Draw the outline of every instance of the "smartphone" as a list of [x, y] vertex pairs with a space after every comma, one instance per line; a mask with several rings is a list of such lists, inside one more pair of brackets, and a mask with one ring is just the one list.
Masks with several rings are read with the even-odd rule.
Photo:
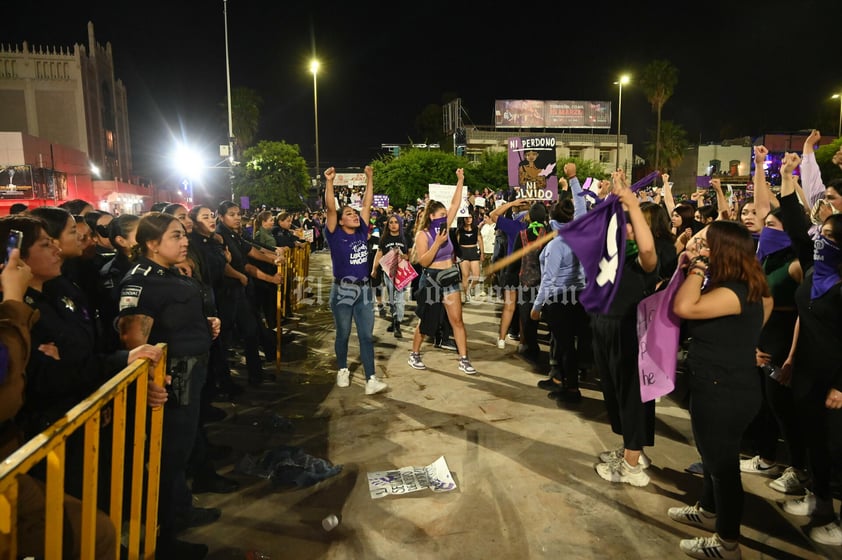
[[442, 234], [446, 234], [448, 229], [448, 227], [446, 223], [444, 223], [440, 225], [439, 229], [439, 233]]
[[4, 262], [4, 264], [8, 263], [9, 257], [13, 249], [20, 249], [22, 242], [23, 237], [23, 233], [19, 230], [11, 229], [7, 240], [6, 255]]

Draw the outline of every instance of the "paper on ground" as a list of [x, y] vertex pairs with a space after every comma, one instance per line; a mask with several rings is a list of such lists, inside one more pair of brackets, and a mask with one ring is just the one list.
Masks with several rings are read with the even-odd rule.
[[392, 494], [405, 494], [430, 488], [433, 492], [444, 492], [456, 489], [456, 485], [446, 463], [445, 459], [442, 455], [433, 463], [425, 467], [404, 467], [396, 470], [369, 472], [367, 475], [371, 497], [375, 499]]

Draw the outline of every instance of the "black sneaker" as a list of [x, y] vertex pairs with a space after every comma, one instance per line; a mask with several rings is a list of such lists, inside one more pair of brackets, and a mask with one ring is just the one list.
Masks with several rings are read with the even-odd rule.
[[394, 337], [398, 339], [402, 339], [403, 337], [400, 325], [401, 324], [397, 323], [394, 326], [393, 330], [394, 334]]
[[556, 393], [556, 403], [559, 408], [562, 408], [566, 404], [576, 404], [581, 403], [582, 399], [581, 392], [577, 389], [564, 389]]
[[386, 331], [392, 333], [390, 332], [394, 332], [394, 324], [392, 324], [387, 327]]
[[435, 345], [436, 348], [440, 348], [446, 350], [457, 351], [457, 347], [452, 339], [449, 338], [438, 342]]
[[556, 382], [554, 378], [550, 378], [541, 380], [537, 382], [537, 386], [542, 389], [549, 391], [561, 391], [561, 384]]

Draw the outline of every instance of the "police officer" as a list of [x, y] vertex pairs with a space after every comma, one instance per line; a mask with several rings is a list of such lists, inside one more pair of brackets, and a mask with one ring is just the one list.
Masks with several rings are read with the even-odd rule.
[[221, 515], [217, 508], [197, 508], [192, 506], [192, 497], [186, 481], [186, 468], [199, 424], [200, 395], [206, 379], [208, 355], [212, 340], [219, 334], [220, 320], [216, 317], [207, 317], [201, 289], [196, 280], [181, 273], [176, 266], [187, 258], [188, 237], [183, 225], [174, 215], [151, 212], [140, 219], [136, 233], [136, 264], [121, 282], [118, 328], [124, 347], [131, 348], [146, 343], [167, 343], [168, 395], [164, 420], [161, 459], [158, 558], [204, 558], [208, 550], [206, 545], [186, 542], [176, 539], [176, 534], [181, 530], [215, 521]]

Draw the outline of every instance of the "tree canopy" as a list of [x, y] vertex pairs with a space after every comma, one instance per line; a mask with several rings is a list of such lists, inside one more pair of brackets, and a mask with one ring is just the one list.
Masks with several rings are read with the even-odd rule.
[[307, 195], [310, 184], [310, 179], [306, 162], [300, 153], [299, 146], [285, 142], [261, 141], [255, 146], [244, 151], [242, 164], [234, 167], [233, 189], [235, 197], [247, 196], [259, 203], [274, 207], [295, 208], [304, 206], [303, 198]]

